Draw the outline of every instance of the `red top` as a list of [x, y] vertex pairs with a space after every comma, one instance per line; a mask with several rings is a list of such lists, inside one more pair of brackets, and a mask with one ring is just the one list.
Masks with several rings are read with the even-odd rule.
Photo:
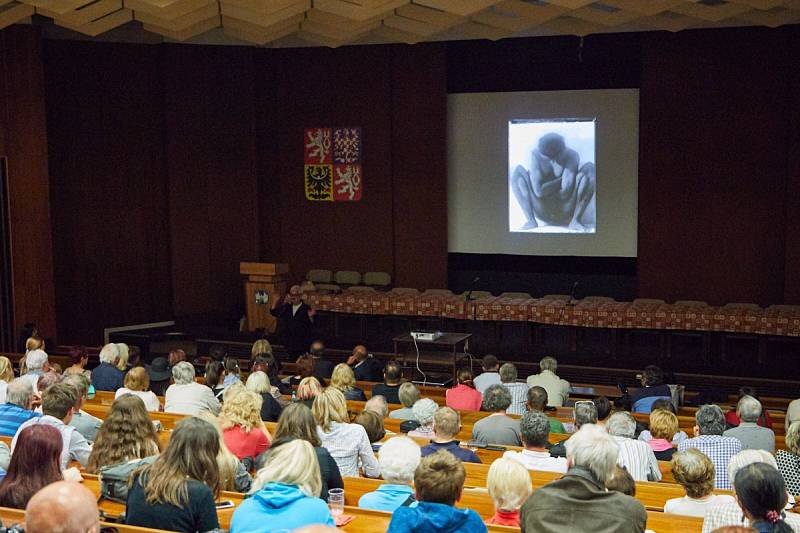
[[234, 426], [223, 431], [223, 437], [225, 444], [232, 453], [240, 460], [246, 457], [250, 457], [254, 459], [270, 447], [270, 442], [265, 433], [257, 428], [253, 428], [249, 433], [244, 431], [241, 426]]
[[520, 511], [509, 511], [497, 510], [493, 517], [484, 522], [488, 525], [495, 525], [510, 526], [520, 528]]
[[456, 410], [473, 411], [480, 411], [482, 400], [482, 396], [480, 392], [464, 384], [460, 384], [446, 391], [446, 405]]
[[[757, 424], [762, 427], [772, 428], [772, 421], [768, 410], [764, 409], [758, 419]], [[728, 412], [725, 417], [727, 425], [732, 426], [738, 426], [741, 422], [734, 408]]]

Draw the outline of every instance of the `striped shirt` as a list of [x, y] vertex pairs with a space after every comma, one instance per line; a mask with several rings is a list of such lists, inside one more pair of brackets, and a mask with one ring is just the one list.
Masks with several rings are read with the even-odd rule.
[[503, 383], [503, 384], [511, 394], [512, 402], [510, 406], [506, 411], [509, 414], [523, 415], [526, 411], [526, 407], [528, 386], [525, 382], [514, 382], [512, 383]]
[[629, 438], [618, 436], [611, 436], [619, 446], [619, 453], [617, 461], [618, 465], [626, 468], [635, 481], [660, 481], [662, 476], [658, 466], [658, 463], [653, 451], [647, 443]]
[[728, 478], [727, 470], [730, 459], [742, 450], [741, 442], [735, 438], [718, 435], [700, 435], [700, 436], [688, 439], [682, 442], [678, 446], [678, 451], [683, 451], [689, 448], [696, 448], [709, 457], [714, 465], [716, 473], [715, 484], [715, 489], [732, 489], [732, 482]]
[[359, 466], [363, 467], [365, 476], [376, 478], [380, 476], [380, 468], [371, 446], [365, 429], [361, 425], [335, 422], [330, 423], [330, 432], [324, 432], [320, 426], [316, 427], [320, 438], [322, 447], [326, 449], [336, 462], [342, 477], [359, 477]]
[[0, 436], [13, 437], [21, 425], [32, 418], [40, 417], [40, 414], [30, 410], [25, 409], [14, 404], [8, 403], [0, 405]]

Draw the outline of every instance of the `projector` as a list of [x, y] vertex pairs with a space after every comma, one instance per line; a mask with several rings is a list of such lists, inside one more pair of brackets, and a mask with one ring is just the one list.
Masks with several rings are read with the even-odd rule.
[[419, 331], [411, 331], [410, 333], [411, 337], [417, 341], [424, 342], [431, 342], [437, 340], [444, 334], [440, 331], [435, 331], [421, 330]]

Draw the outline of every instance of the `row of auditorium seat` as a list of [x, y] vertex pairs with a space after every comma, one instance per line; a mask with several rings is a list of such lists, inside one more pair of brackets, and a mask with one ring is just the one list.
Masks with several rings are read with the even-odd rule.
[[391, 275], [386, 272], [367, 272], [362, 275], [360, 272], [347, 270], [332, 272], [331, 270], [317, 269], [308, 270], [306, 277], [306, 281], [313, 283], [315, 288], [321, 291], [338, 292], [345, 288], [369, 288], [383, 290], [388, 289], [391, 285]]

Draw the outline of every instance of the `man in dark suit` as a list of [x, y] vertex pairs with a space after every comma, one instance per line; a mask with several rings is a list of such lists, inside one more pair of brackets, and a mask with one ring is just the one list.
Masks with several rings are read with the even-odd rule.
[[369, 354], [366, 347], [362, 345], [357, 345], [354, 349], [351, 356], [347, 359], [347, 364], [351, 366], [354, 372], [355, 377], [357, 381], [371, 381], [378, 382], [383, 381], [383, 370], [382, 365]]
[[334, 367], [334, 363], [324, 358], [325, 347], [323, 341], [319, 339], [312, 342], [309, 352], [313, 358], [313, 375], [324, 387], [327, 380], [331, 378]]
[[278, 319], [279, 329], [282, 333], [284, 344], [292, 360], [306, 352], [307, 348], [312, 337], [313, 322], [316, 311], [303, 302], [300, 287], [296, 285], [290, 288], [289, 292], [281, 302], [276, 299], [270, 313]]

